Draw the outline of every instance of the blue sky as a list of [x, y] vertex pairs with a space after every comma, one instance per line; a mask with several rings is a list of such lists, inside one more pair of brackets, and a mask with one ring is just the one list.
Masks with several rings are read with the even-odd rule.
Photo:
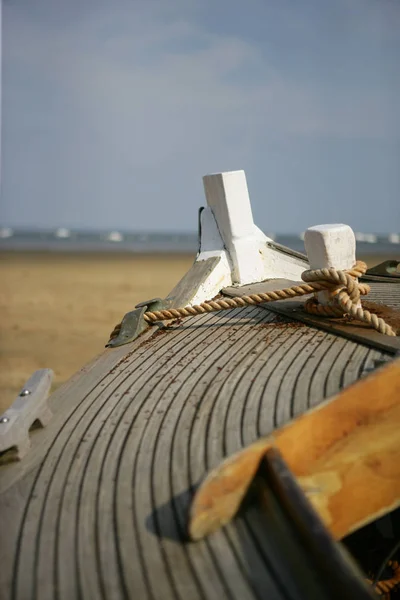
[[256, 223], [265, 231], [297, 232], [317, 223], [346, 222], [358, 231], [388, 232], [400, 230], [400, 6], [396, 0], [104, 0], [3, 0], [2, 140], [1, 223], [9, 226], [117, 228], [137, 230], [195, 230], [197, 223], [197, 208], [204, 203], [201, 175], [226, 170], [245, 169]]

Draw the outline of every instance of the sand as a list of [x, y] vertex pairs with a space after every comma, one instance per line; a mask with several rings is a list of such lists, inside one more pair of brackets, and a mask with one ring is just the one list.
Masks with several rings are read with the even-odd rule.
[[[193, 263], [194, 256], [170, 255], [141, 256], [137, 255], [118, 255], [39, 253], [0, 253], [0, 274], [2, 283], [0, 297], [0, 414], [13, 400], [25, 382], [34, 371], [41, 368], [52, 368], [55, 373], [54, 390], [87, 362], [102, 351], [115, 324], [139, 302], [156, 297], [165, 297]], [[387, 258], [370, 256], [367, 261], [370, 266], [381, 262]]]
[[54, 390], [83, 365], [102, 351], [115, 324], [139, 302], [156, 297], [165, 297], [190, 267], [195, 257], [186, 256], [89, 255], [20, 253], [0, 253], [0, 274], [2, 283], [0, 297], [0, 414], [13, 400], [25, 382], [34, 371], [41, 368], [51, 368], [55, 371]]

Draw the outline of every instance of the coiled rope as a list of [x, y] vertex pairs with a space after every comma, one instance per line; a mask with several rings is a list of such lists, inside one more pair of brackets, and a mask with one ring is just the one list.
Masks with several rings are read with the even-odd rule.
[[396, 561], [390, 561], [386, 564], [392, 569], [393, 573], [392, 577], [389, 579], [379, 581], [375, 583], [371, 580], [367, 580], [374, 588], [378, 595], [381, 596], [382, 600], [390, 600], [391, 592], [396, 590], [400, 585], [400, 564]]
[[144, 318], [148, 323], [185, 317], [229, 309], [256, 305], [269, 302], [298, 297], [322, 291], [327, 291], [329, 295], [329, 305], [321, 305], [316, 297], [306, 301], [304, 308], [307, 312], [321, 316], [338, 317], [348, 316], [365, 323], [379, 332], [391, 336], [396, 336], [395, 330], [382, 319], [362, 308], [360, 304], [360, 296], [368, 294], [370, 288], [367, 284], [359, 283], [356, 279], [366, 272], [367, 266], [363, 261], [357, 261], [352, 269], [346, 270], [339, 270], [332, 268], [328, 268], [313, 270], [307, 270], [302, 273], [302, 280], [306, 283], [279, 290], [230, 298], [223, 298], [207, 301], [197, 305], [177, 309], [173, 308], [156, 311], [149, 311], [144, 313]]

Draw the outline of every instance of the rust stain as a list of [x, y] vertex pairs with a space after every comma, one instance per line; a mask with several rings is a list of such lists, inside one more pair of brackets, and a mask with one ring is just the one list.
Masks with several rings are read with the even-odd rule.
[[397, 335], [400, 335], [400, 310], [381, 304], [370, 301], [364, 300], [362, 302], [362, 306], [370, 312], [383, 319], [394, 329]]

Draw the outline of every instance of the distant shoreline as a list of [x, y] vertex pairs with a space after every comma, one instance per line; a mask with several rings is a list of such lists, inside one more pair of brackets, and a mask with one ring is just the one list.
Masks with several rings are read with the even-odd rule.
[[[125, 254], [159, 256], [163, 254], [177, 255], [197, 254], [199, 245], [198, 233], [194, 232], [181, 233], [173, 232], [142, 232], [110, 231], [106, 232], [78, 231], [62, 228], [54, 230], [32, 231], [7, 228], [2, 227], [0, 231], [0, 252], [35, 252], [89, 254], [94, 253], [101, 255], [110, 254], [120, 255]], [[377, 234], [355, 233], [357, 244], [357, 253], [365, 255], [390, 255], [395, 257], [400, 255], [400, 234]], [[285, 246], [299, 252], [305, 253], [303, 236], [299, 234], [283, 234], [267, 232], [267, 236], [278, 244]]]
[[[0, 254], [25, 253], [43, 254], [93, 255], [102, 256], [110, 255], [119, 256], [125, 255], [144, 256], [153, 256], [172, 255], [177, 256], [196, 255], [198, 251], [198, 245], [193, 243], [176, 244], [167, 242], [151, 243], [135, 243], [123, 242], [117, 243], [98, 242], [78, 243], [74, 240], [68, 241], [25, 241], [6, 239], [8, 240], [0, 240]], [[369, 256], [374, 255], [387, 255], [394, 259], [400, 259], [400, 244], [379, 241], [374, 243], [362, 242], [357, 242], [356, 247], [357, 255]], [[304, 245], [301, 239], [290, 239], [277, 237], [275, 242], [298, 252], [305, 253]]]
[[[39, 263], [53, 265], [88, 263], [109, 264], [122, 265], [133, 262], [144, 264], [148, 263], [150, 271], [154, 261], [167, 265], [168, 262], [186, 261], [190, 263], [195, 260], [197, 252], [184, 251], [148, 251], [138, 252], [126, 251], [115, 248], [111, 251], [107, 250], [95, 251], [64, 250], [60, 249], [56, 251], [38, 250], [6, 249], [0, 248], [0, 262], [18, 265], [22, 264], [33, 265]], [[357, 259], [365, 261], [369, 268], [388, 260], [400, 260], [400, 249], [399, 245], [394, 252], [380, 251], [375, 247], [364, 249], [357, 249], [356, 254]]]
[[195, 259], [197, 252], [183, 251], [153, 251], [155, 252], [147, 251], [140, 252], [126, 251], [116, 248], [111, 250], [87, 251], [82, 251], [74, 249], [70, 249], [66, 251], [64, 249], [48, 250], [5, 249], [0, 247], [0, 260], [14, 257], [20, 259], [30, 260], [42, 258], [42, 259], [73, 260], [88, 260], [92, 259], [97, 261], [102, 260], [113, 260], [113, 261], [134, 259], [153, 260], [167, 260], [171, 258], [178, 259], [192, 258]]
[[[14, 248], [5, 248], [0, 246], [0, 256], [22, 255], [43, 256], [57, 256], [82, 257], [80, 256], [102, 258], [112, 257], [115, 259], [121, 258], [138, 257], [160, 258], [172, 256], [177, 257], [196, 256], [198, 251], [182, 250], [167, 250], [163, 249], [147, 250], [133, 250], [117, 248], [98, 249], [60, 248], [22, 248], [18, 247]], [[380, 248], [376, 246], [359, 248], [358, 245], [356, 251], [357, 257], [370, 257], [374, 256], [383, 257], [388, 257], [394, 260], [400, 260], [400, 245], [392, 245], [392, 248]], [[297, 250], [299, 253], [303, 250]]]

